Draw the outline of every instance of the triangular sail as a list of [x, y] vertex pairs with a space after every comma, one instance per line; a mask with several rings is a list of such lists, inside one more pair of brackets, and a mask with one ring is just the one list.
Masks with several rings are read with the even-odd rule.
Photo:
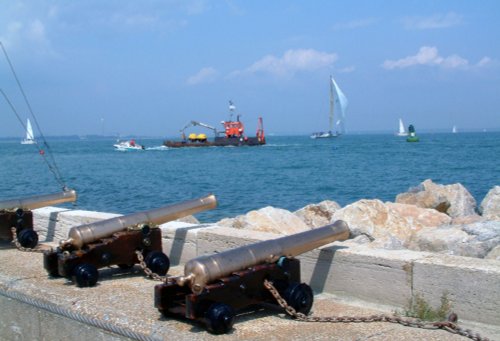
[[345, 134], [345, 121], [346, 115], [345, 117], [346, 110], [348, 103], [348, 101], [346, 97], [335, 81], [332, 76], [330, 76], [331, 80], [331, 86], [330, 109], [330, 128], [332, 131], [332, 127], [334, 115], [337, 115], [337, 133]]
[[27, 119], [26, 130], [26, 135], [25, 139], [21, 141], [21, 144], [35, 144], [36, 142], [34, 138], [34, 135], [31, 123], [29, 119]]
[[27, 119], [26, 134], [26, 140], [34, 140], [34, 136], [33, 131], [29, 118]]
[[399, 119], [399, 134], [405, 134], [405, 130], [404, 125], [402, 119]]

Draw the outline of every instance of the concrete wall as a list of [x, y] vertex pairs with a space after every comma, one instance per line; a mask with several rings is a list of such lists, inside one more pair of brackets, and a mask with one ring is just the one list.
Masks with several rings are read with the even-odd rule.
[[[119, 341], [132, 340], [126, 337], [119, 336], [60, 315], [54, 314], [42, 309], [33, 309], [31, 305], [0, 295], [0, 339], [5, 341], [26, 340], [74, 340]], [[51, 326], [49, 329], [44, 326]]]
[[[461, 319], [500, 326], [500, 261], [471, 258], [402, 250], [389, 250], [371, 249], [364, 246], [337, 242], [301, 255], [302, 280], [311, 285], [315, 292], [331, 293], [348, 300], [353, 299], [403, 309], [418, 295], [424, 298], [428, 303], [437, 308], [443, 295], [447, 295], [452, 304], [452, 310], [458, 314]], [[250, 231], [208, 225], [198, 225], [176, 222], [161, 225], [163, 238], [163, 250], [170, 258], [172, 265], [181, 264], [199, 255], [211, 254], [262, 240], [278, 238], [274, 234]], [[40, 240], [66, 239], [68, 229], [72, 226], [117, 216], [113, 214], [96, 212], [63, 210], [52, 208], [35, 210], [35, 225], [41, 236]]]

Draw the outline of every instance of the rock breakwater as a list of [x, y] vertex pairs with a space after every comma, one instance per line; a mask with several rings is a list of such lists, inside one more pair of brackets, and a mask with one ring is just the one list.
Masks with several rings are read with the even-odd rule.
[[393, 202], [385, 202], [375, 199], [363, 199], [343, 207], [334, 201], [330, 200], [308, 205], [294, 212], [272, 207], [267, 207], [232, 218], [224, 218], [216, 224], [227, 227], [288, 235], [322, 226], [340, 219], [348, 222], [351, 232], [351, 239], [345, 243], [363, 244], [367, 248], [404, 249], [442, 253], [462, 256], [500, 260], [500, 186], [496, 186], [491, 189], [477, 208], [476, 200], [462, 184], [440, 185], [429, 179], [403, 193], [398, 194]]

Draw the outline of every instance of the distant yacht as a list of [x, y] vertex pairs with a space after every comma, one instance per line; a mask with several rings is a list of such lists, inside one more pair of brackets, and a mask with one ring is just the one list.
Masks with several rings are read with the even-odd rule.
[[28, 117], [27, 121], [26, 130], [26, 138], [20, 142], [22, 143], [20, 144], [35, 144], [36, 142], [34, 138], [33, 130], [30, 121]]
[[[335, 81], [331, 75], [330, 78], [330, 103], [329, 124], [329, 128], [328, 132], [316, 132], [309, 136], [313, 139], [324, 138], [329, 138], [336, 137], [340, 135], [345, 133], [345, 113], [348, 102], [346, 97]], [[334, 117], [334, 112], [338, 119], [336, 123], [336, 130], [337, 131], [333, 132]]]
[[452, 129], [452, 133], [457, 133], [457, 127], [454, 125]]
[[399, 122], [399, 132], [395, 134], [398, 136], [408, 136], [408, 134], [405, 130], [405, 128], [402, 120], [400, 117]]

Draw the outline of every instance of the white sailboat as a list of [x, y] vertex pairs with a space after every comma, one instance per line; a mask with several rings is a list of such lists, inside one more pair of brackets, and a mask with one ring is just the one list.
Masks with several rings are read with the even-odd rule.
[[26, 138], [20, 142], [22, 143], [20, 144], [35, 144], [34, 134], [33, 131], [29, 118], [27, 119], [26, 130]]
[[455, 124], [452, 129], [452, 133], [457, 133], [457, 128]]
[[399, 132], [395, 134], [398, 136], [408, 136], [408, 134], [405, 130], [405, 128], [402, 120], [400, 117], [399, 122]]
[[[338, 136], [345, 133], [345, 113], [348, 103], [348, 101], [346, 97], [335, 81], [331, 75], [330, 78], [330, 103], [329, 124], [329, 128], [328, 132], [321, 132], [313, 133], [310, 137], [314, 139], [319, 138], [329, 138]], [[336, 128], [334, 133], [333, 131], [334, 119], [334, 115], [338, 116], [337, 117], [337, 121], [335, 124]]]

